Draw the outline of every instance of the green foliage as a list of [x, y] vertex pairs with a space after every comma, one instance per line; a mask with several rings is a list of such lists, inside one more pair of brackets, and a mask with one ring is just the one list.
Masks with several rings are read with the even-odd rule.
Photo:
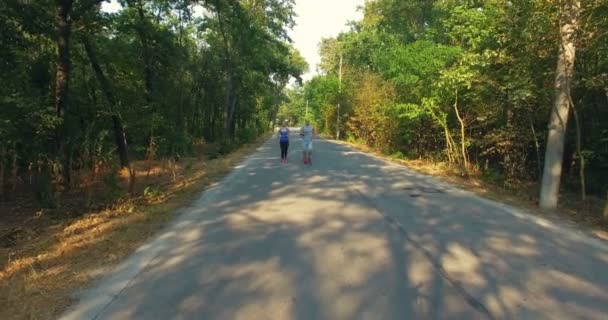
[[35, 198], [38, 204], [42, 208], [55, 208], [57, 205], [52, 185], [51, 174], [43, 163], [44, 168], [35, 175], [34, 192]]
[[[299, 119], [303, 116], [305, 102], [309, 101], [309, 111], [323, 132], [334, 134], [338, 104], [345, 137], [350, 142], [361, 142], [392, 155], [441, 159], [455, 165], [469, 163], [469, 169], [482, 171], [483, 178], [496, 183], [503, 183], [515, 179], [538, 180], [543, 159], [548, 114], [553, 101], [556, 57], [559, 46], [559, 7], [548, 1], [523, 1], [507, 2], [495, 0], [466, 2], [455, 0], [427, 1], [399, 0], [376, 0], [365, 3], [363, 20], [351, 24], [351, 30], [332, 38], [323, 39], [320, 44], [322, 74], [287, 94], [292, 97], [283, 107], [283, 114]], [[608, 27], [608, 6], [602, 0], [584, 3], [580, 34], [577, 42], [576, 73], [571, 86], [573, 100], [578, 112], [583, 130], [582, 148], [586, 166], [588, 191], [603, 196], [607, 187], [608, 131], [608, 90], [608, 44], [604, 32]], [[569, 129], [565, 151], [565, 187], [576, 190], [578, 169], [582, 161], [575, 153], [575, 131]], [[340, 56], [344, 57], [341, 91], [338, 79]]]
[[123, 197], [126, 195], [126, 191], [124, 189], [121, 184], [121, 180], [119, 176], [118, 168], [114, 168], [108, 172], [103, 178], [103, 183], [105, 195], [108, 199], [118, 199]]
[[237, 141], [244, 144], [247, 143], [254, 141], [258, 134], [258, 133], [255, 128], [249, 127], [244, 127], [246, 128], [242, 128], [237, 131]]
[[482, 179], [491, 183], [498, 184], [502, 184], [505, 180], [505, 176], [503, 172], [493, 169], [487, 169], [482, 172]]
[[147, 201], [152, 202], [160, 201], [164, 199], [165, 195], [159, 187], [154, 185], [148, 185], [144, 190], [144, 197]]
[[[46, 178], [41, 177], [38, 195], [40, 202], [49, 202], [52, 197], [50, 186], [69, 171], [94, 168], [95, 164], [111, 165], [123, 156], [134, 158], [182, 157], [192, 154], [194, 141], [203, 138], [206, 142], [219, 144], [216, 156], [227, 153], [240, 143], [248, 142], [268, 129], [268, 125], [275, 117], [278, 108], [286, 98], [281, 91], [291, 79], [300, 80], [300, 76], [307, 68], [306, 62], [288, 39], [287, 30], [293, 27], [293, 1], [271, 0], [256, 3], [248, 1], [121, 0], [122, 10], [112, 14], [101, 12], [95, 1], [75, 0], [70, 8], [63, 5], [69, 1], [30, 1], [8, 0], [0, 2], [0, 134], [0, 149], [17, 153], [19, 172], [25, 176], [41, 158], [61, 165]], [[68, 70], [60, 78], [58, 53], [60, 25], [56, 13], [63, 9], [68, 10]], [[61, 113], [56, 108], [56, 79], [66, 79], [66, 97]], [[201, 5], [208, 14], [194, 18], [194, 5]], [[111, 194], [117, 188], [111, 175], [106, 182]], [[122, 138], [125, 154], [119, 155]]]

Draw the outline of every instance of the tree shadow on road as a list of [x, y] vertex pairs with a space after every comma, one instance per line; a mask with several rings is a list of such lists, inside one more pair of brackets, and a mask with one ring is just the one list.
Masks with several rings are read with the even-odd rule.
[[603, 318], [608, 312], [608, 278], [601, 268], [608, 262], [608, 254], [579, 241], [557, 235], [539, 225], [516, 218], [504, 209], [478, 200], [431, 179], [338, 145], [322, 142], [323, 154], [315, 155], [315, 165], [308, 168], [295, 163], [281, 167], [270, 154], [273, 146], [268, 144], [222, 187], [216, 199], [195, 203], [177, 224], [163, 233], [169, 244], [119, 296], [107, 309], [104, 318], [113, 319], [329, 319], [463, 319], [492, 318], [508, 319]]

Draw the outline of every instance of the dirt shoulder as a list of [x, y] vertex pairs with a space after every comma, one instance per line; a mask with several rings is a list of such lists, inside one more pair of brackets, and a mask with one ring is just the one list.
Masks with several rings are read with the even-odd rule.
[[[220, 180], [236, 165], [269, 138], [266, 134], [253, 143], [243, 146], [228, 154], [212, 160], [202, 157], [151, 163], [142, 161], [134, 164], [137, 176], [137, 186], [135, 196], [125, 197], [110, 204], [90, 205], [85, 209], [83, 204], [91, 201], [88, 197], [102, 203], [95, 195], [102, 192], [99, 186], [76, 188], [57, 210], [33, 210], [28, 199], [17, 200], [13, 207], [2, 209], [13, 214], [9, 225], [3, 226], [3, 242], [0, 251], [0, 319], [52, 319], [73, 302], [73, 293], [85, 288], [144, 243], [171, 220], [180, 209], [193, 201], [209, 185]], [[124, 185], [127, 174], [120, 176], [119, 185]]]

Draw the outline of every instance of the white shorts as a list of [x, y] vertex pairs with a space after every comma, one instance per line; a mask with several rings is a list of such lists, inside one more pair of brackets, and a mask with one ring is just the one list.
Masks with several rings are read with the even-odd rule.
[[313, 149], [313, 145], [312, 141], [303, 141], [302, 146], [303, 151], [307, 151], [311, 152]]

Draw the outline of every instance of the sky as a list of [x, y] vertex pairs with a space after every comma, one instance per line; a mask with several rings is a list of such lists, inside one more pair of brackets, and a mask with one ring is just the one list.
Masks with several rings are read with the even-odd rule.
[[305, 81], [311, 78], [316, 72], [316, 65], [321, 61], [318, 52], [318, 45], [322, 38], [332, 37], [337, 35], [342, 31], [348, 30], [347, 23], [352, 20], [360, 20], [363, 14], [357, 8], [364, 4], [364, 0], [296, 0], [296, 27], [290, 32], [290, 36], [294, 42], [294, 45], [308, 62], [310, 67], [309, 73], [304, 76]]
[[[318, 52], [318, 45], [322, 38], [332, 37], [337, 35], [342, 31], [348, 30], [347, 23], [352, 20], [360, 20], [362, 17], [362, 13], [357, 7], [364, 5], [365, 0], [296, 0], [295, 10], [297, 15], [296, 20], [296, 25], [290, 33], [290, 37], [294, 42], [294, 46], [298, 49], [309, 65], [309, 71], [304, 77], [304, 81], [309, 79], [317, 72], [316, 67], [320, 60]], [[120, 5], [114, 0], [109, 3], [103, 3], [103, 11], [114, 12], [120, 9]]]

